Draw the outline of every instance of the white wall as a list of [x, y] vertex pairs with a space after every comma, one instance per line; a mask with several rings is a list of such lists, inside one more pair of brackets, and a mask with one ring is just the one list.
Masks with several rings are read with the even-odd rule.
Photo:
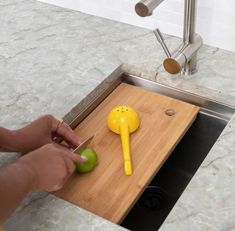
[[[134, 6], [138, 0], [41, 0], [41, 1], [76, 10], [86, 13], [111, 19], [150, 29], [160, 28], [161, 31], [168, 34], [182, 37], [183, 23], [184, 0], [166, 0], [160, 4], [160, 5], [154, 12], [152, 16], [144, 18], [137, 16], [134, 10]], [[202, 37], [205, 44], [221, 48], [235, 52], [235, 0], [198, 0], [197, 21], [197, 31]]]

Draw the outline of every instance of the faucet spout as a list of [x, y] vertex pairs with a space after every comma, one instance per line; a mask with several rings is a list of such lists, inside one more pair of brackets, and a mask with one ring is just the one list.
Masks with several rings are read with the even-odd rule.
[[135, 10], [138, 15], [142, 17], [150, 16], [155, 8], [163, 1], [165, 0], [142, 0], [135, 5]]

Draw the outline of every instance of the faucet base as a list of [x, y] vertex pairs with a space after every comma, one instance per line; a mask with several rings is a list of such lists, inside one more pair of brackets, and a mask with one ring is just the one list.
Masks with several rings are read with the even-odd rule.
[[182, 69], [181, 74], [183, 76], [187, 76], [192, 75], [196, 73], [197, 73], [198, 69], [198, 68], [193, 69], [195, 70], [188, 70]]
[[184, 75], [188, 75], [193, 74], [198, 71], [197, 70], [197, 52], [202, 45], [203, 44], [202, 39], [198, 34], [194, 34], [194, 38], [192, 43], [182, 43], [177, 50], [173, 53], [171, 57], [167, 58], [164, 60], [163, 65], [166, 71], [172, 74], [176, 74], [180, 72]]
[[182, 67], [181, 74], [181, 75], [186, 76], [195, 74], [198, 70], [197, 59], [197, 53], [189, 60], [191, 61], [188, 61], [185, 65], [183, 69]]

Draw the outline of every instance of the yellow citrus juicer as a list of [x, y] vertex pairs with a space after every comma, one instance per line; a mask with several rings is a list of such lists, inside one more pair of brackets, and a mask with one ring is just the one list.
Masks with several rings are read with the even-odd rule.
[[130, 107], [122, 105], [114, 108], [111, 111], [108, 115], [107, 121], [109, 129], [113, 132], [121, 135], [121, 140], [123, 153], [124, 169], [126, 175], [131, 175], [132, 173], [132, 169], [130, 153], [129, 134], [137, 130], [139, 126], [139, 119], [138, 115], [135, 110]]

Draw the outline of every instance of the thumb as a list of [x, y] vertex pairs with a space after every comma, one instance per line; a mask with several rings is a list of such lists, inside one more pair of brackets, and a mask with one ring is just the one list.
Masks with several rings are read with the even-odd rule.
[[78, 163], [83, 163], [87, 161], [87, 158], [85, 156], [81, 156], [78, 154], [71, 153], [70, 158], [73, 162]]

